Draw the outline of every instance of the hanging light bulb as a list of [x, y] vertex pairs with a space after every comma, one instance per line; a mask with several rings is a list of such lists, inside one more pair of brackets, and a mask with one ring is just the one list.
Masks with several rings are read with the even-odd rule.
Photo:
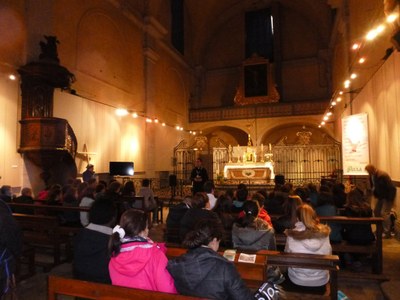
[[398, 17], [399, 16], [398, 13], [392, 13], [394, 14], [389, 14], [391, 15], [387, 16], [386, 21], [389, 23], [393, 23]]
[[115, 112], [117, 116], [124, 116], [128, 114], [128, 111], [127, 110], [122, 108], [117, 108]]

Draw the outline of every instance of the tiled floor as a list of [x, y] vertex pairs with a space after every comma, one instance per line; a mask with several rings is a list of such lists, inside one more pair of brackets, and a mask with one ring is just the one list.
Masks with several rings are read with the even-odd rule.
[[[359, 299], [366, 300], [376, 300], [385, 299], [380, 287], [381, 281], [371, 276], [368, 278], [362, 278], [363, 274], [368, 274], [368, 272], [364, 273], [359, 273], [348, 271], [339, 271], [339, 290], [343, 291], [351, 300], [355, 300]], [[35, 300], [47, 299], [46, 292], [46, 282], [48, 274], [54, 274], [62, 276], [70, 277], [72, 273], [71, 264], [63, 264], [52, 269], [50, 273], [44, 273], [39, 267], [35, 276], [19, 283], [18, 288], [19, 299]], [[390, 280], [400, 279], [400, 240], [393, 238], [383, 240], [384, 254], [384, 270], [382, 278], [386, 278]], [[150, 236], [156, 241], [162, 241], [163, 225], [160, 225], [153, 228], [150, 232]], [[300, 299], [304, 300], [304, 296], [295, 294], [288, 294], [286, 299]], [[307, 296], [307, 299], [320, 299], [320, 296], [311, 297]], [[390, 299], [400, 299], [400, 296], [392, 298]]]

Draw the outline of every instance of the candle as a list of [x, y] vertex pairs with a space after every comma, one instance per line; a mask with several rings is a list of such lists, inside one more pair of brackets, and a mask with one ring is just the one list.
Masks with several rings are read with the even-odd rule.
[[269, 151], [273, 150], [272, 149], [271, 147], [271, 143], [269, 143]]
[[261, 144], [261, 151], [263, 154], [263, 144]]

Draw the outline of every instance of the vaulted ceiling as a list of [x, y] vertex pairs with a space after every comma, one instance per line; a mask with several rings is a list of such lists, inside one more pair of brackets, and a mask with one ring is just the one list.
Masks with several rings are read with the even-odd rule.
[[185, 14], [190, 23], [190, 34], [192, 41], [192, 49], [195, 49], [194, 58], [195, 61], [200, 61], [209, 41], [218, 33], [218, 29], [224, 27], [225, 24], [242, 15], [244, 11], [256, 10], [275, 5], [294, 11], [298, 15], [303, 17], [318, 33], [318, 35], [325, 43], [329, 43], [332, 25], [332, 8], [329, 1], [325, 0], [226, 0], [203, 0], [200, 2], [196, 0], [185, 0]]

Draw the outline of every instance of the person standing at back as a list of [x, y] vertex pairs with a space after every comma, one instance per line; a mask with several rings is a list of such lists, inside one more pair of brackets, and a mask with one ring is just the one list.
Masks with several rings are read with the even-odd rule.
[[390, 237], [391, 224], [390, 215], [391, 211], [393, 207], [396, 195], [396, 188], [391, 179], [388, 173], [378, 169], [374, 165], [370, 164], [365, 167], [365, 169], [368, 173], [370, 177], [370, 182], [372, 189], [373, 194], [377, 201], [374, 209], [374, 213], [375, 217], [383, 217], [384, 221], [383, 223], [384, 237]]
[[194, 196], [197, 192], [203, 192], [203, 186], [206, 181], [208, 181], [208, 175], [207, 171], [202, 165], [202, 159], [198, 157], [195, 163], [195, 166], [192, 171], [191, 174], [190, 178], [193, 184], [192, 192]]
[[88, 164], [86, 168], [86, 172], [85, 170], [82, 174], [82, 180], [85, 182], [89, 182], [90, 179], [94, 178], [94, 173], [95, 175], [94, 169], [94, 165], [92, 164]]

